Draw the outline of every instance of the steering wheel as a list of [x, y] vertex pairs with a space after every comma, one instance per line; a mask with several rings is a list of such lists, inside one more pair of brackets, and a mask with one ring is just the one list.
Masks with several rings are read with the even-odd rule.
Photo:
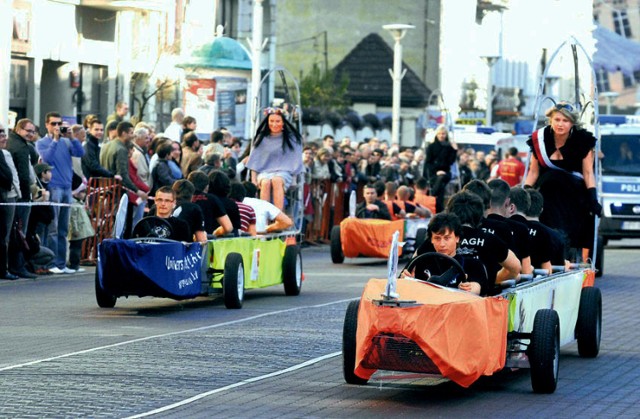
[[169, 239], [173, 233], [171, 224], [165, 219], [155, 216], [148, 216], [141, 219], [135, 226], [132, 233], [132, 238], [160, 238]]
[[443, 286], [451, 286], [456, 287], [467, 278], [463, 268], [457, 260], [453, 258], [443, 254], [435, 252], [428, 252], [420, 255], [412, 259], [404, 270], [411, 271], [415, 268], [415, 278], [421, 280], [434, 283]]

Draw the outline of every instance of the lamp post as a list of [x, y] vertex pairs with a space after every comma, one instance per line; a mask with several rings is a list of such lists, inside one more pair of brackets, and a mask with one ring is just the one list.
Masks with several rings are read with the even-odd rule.
[[606, 114], [609, 115], [611, 114], [611, 108], [614, 101], [619, 95], [619, 92], [608, 91], [606, 92], [602, 92], [601, 95], [602, 96], [606, 99]]
[[252, 40], [247, 40], [251, 47], [252, 57], [251, 88], [251, 98], [250, 102], [251, 106], [250, 113], [250, 139], [254, 135], [256, 130], [259, 106], [258, 99], [259, 90], [261, 79], [261, 54], [268, 40], [263, 38], [263, 0], [254, 0], [253, 17]]
[[395, 143], [399, 144], [399, 123], [401, 96], [401, 81], [407, 70], [402, 71], [402, 47], [400, 41], [406, 35], [407, 30], [416, 28], [415, 26], [406, 24], [389, 24], [383, 26], [383, 29], [389, 31], [395, 41], [394, 48], [394, 65], [393, 70], [389, 69], [389, 72], [393, 80], [392, 109], [392, 123], [391, 144]]
[[493, 65], [502, 57], [498, 56], [482, 56], [483, 61], [488, 65], [488, 69], [487, 94], [486, 117], [486, 126], [492, 126], [492, 114], [493, 110], [492, 108], [493, 94], [492, 71]]

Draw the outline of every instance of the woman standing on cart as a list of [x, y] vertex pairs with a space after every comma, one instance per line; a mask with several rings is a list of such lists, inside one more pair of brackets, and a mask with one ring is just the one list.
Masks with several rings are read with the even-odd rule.
[[538, 188], [544, 199], [544, 208], [539, 220], [548, 226], [563, 232], [570, 248], [569, 253], [565, 258], [572, 261], [579, 260], [581, 253], [579, 249], [593, 247], [594, 216], [601, 216], [602, 208], [597, 198], [594, 170], [595, 148], [596, 139], [593, 134], [580, 127], [578, 113], [570, 103], [560, 102], [545, 112], [549, 125], [534, 132], [527, 143], [531, 148], [532, 153], [529, 170], [524, 185]]
[[284, 195], [296, 176], [304, 171], [302, 160], [302, 140], [300, 135], [293, 125], [284, 118], [284, 111], [280, 108], [267, 108], [264, 112], [266, 116], [259, 126], [251, 147], [251, 152], [246, 167], [252, 170], [252, 181], [260, 188], [260, 199], [271, 202], [281, 210], [284, 210]]

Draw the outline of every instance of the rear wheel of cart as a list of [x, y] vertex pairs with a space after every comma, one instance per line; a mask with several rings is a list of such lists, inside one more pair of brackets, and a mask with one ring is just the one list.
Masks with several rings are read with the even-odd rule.
[[334, 226], [331, 231], [330, 236], [330, 249], [332, 262], [335, 264], [339, 264], [343, 263], [344, 259], [344, 255], [342, 250], [340, 234], [340, 226]]
[[559, 341], [560, 332], [559, 319], [557, 312], [551, 309], [542, 309], [537, 311], [534, 320], [533, 330], [531, 334], [531, 341], [528, 350], [528, 355], [531, 371], [531, 380], [533, 391], [537, 393], [553, 393], [557, 386], [559, 366], [559, 352], [560, 348]]
[[602, 299], [600, 289], [593, 287], [584, 287], [581, 292], [580, 303], [576, 327], [576, 334], [579, 356], [592, 358], [597, 356], [599, 351], [601, 336], [602, 306]]
[[423, 228], [419, 228], [416, 232], [415, 242], [414, 247], [414, 251], [417, 251], [420, 246], [424, 243], [427, 237], [427, 229]]
[[347, 308], [343, 329], [342, 356], [343, 354], [343, 372], [345, 380], [348, 384], [362, 385], [366, 384], [369, 380], [358, 377], [355, 373], [356, 345], [356, 337], [358, 317], [358, 313], [360, 302], [359, 300], [355, 301], [351, 301]]
[[302, 259], [299, 247], [296, 245], [286, 246], [283, 262], [283, 283], [286, 295], [291, 296], [296, 296], [300, 294], [302, 282]]
[[237, 309], [242, 308], [244, 295], [244, 266], [242, 256], [238, 253], [229, 253], [226, 258], [225, 262], [223, 280], [223, 297], [226, 308], [233, 309]]
[[97, 303], [100, 308], [112, 308], [115, 306], [117, 298], [103, 290], [100, 284], [98, 276], [98, 267], [96, 267], [95, 274], [95, 294]]

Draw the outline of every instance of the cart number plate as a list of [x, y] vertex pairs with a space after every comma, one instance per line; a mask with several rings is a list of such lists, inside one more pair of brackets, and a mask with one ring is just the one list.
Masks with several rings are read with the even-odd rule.
[[640, 221], [626, 221], [622, 223], [622, 229], [625, 230], [640, 230]]

